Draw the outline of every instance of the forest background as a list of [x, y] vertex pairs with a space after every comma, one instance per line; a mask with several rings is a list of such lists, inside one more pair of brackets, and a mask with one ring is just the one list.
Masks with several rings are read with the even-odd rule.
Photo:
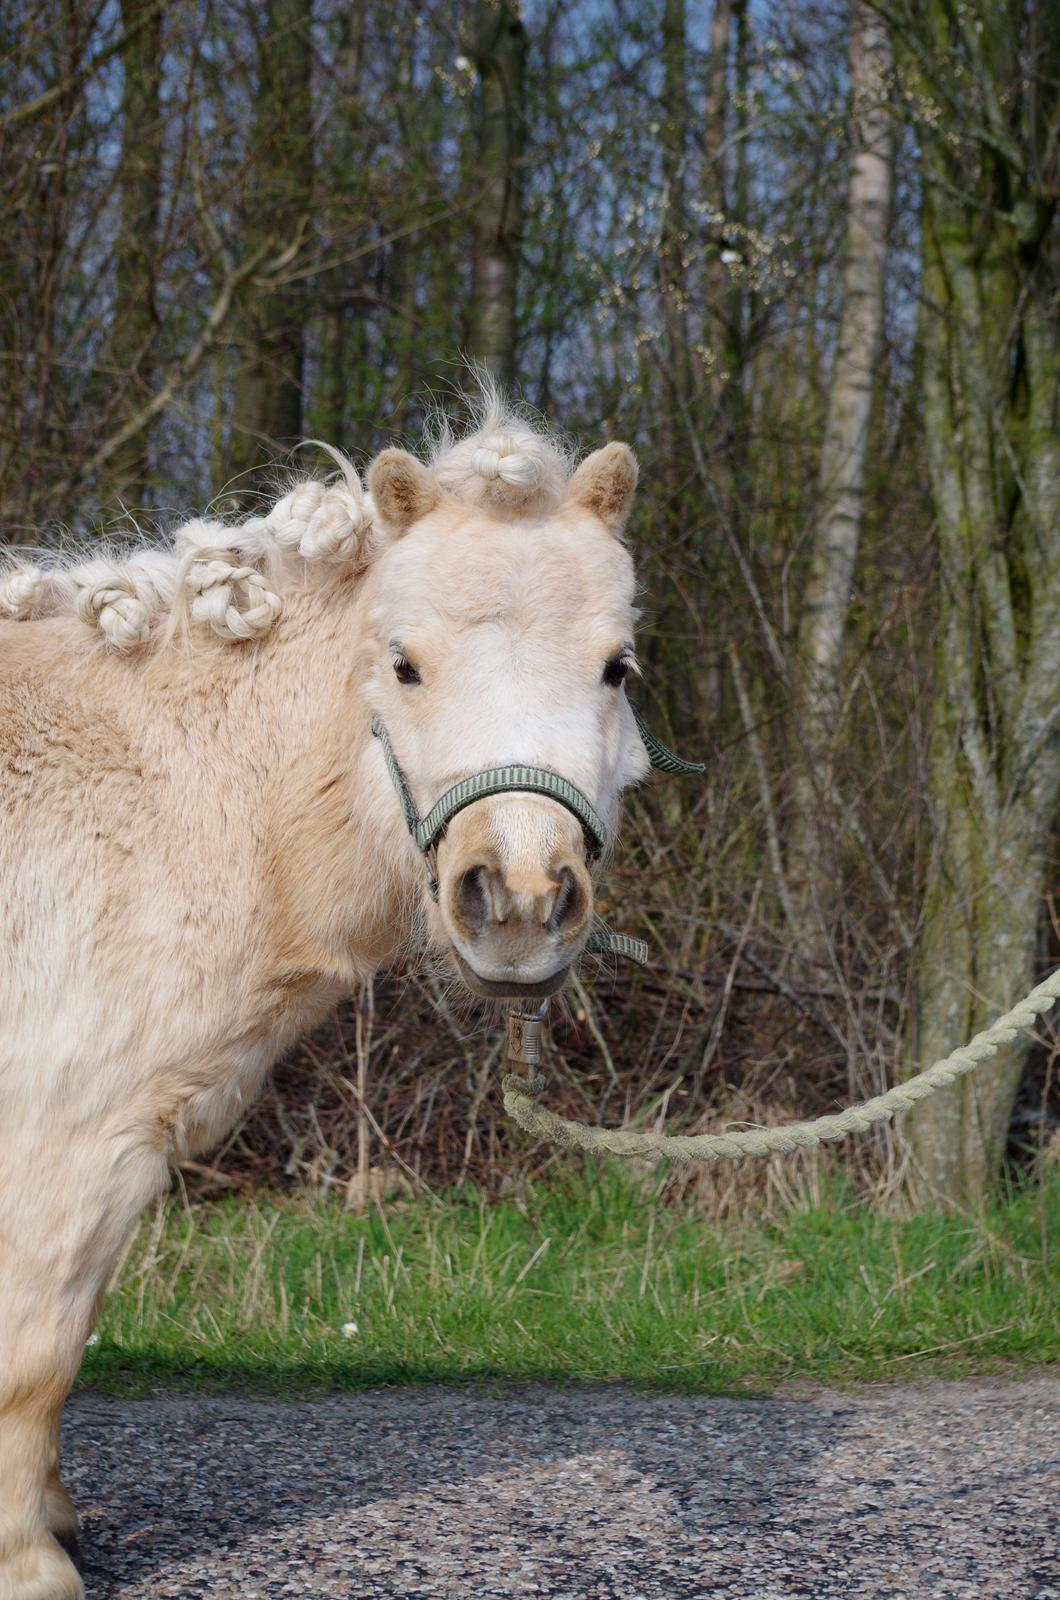
[[[587, 448], [621, 437], [639, 453], [643, 483], [630, 531], [644, 590], [642, 705], [657, 730], [709, 764], [708, 778], [648, 787], [629, 801], [622, 844], [601, 891], [614, 924], [651, 940], [646, 971], [585, 967], [553, 1029], [551, 1103], [590, 1120], [644, 1119], [693, 1128], [817, 1113], [881, 1089], [968, 1038], [1060, 958], [1060, 701], [1060, 14], [1050, 0], [892, 0], [848, 6], [793, 0], [539, 0], [409, 5], [403, 0], [5, 0], [0, 19], [0, 497], [7, 542], [133, 537], [206, 507], [247, 515], [292, 466], [321, 467], [300, 439], [326, 439], [362, 462], [389, 440], [417, 441], [433, 401], [456, 406], [470, 356]], [[441, 980], [411, 971], [390, 975], [279, 1068], [266, 1095], [216, 1155], [183, 1174], [204, 1195], [281, 1182], [341, 1191], [357, 1204], [393, 1184], [507, 1191], [554, 1160], [503, 1122], [496, 1093], [497, 1020], [465, 1009]], [[1030, 1171], [1060, 1152], [1056, 1020], [905, 1121], [838, 1153], [697, 1178], [703, 1203], [722, 1210], [813, 1182], [828, 1162], [872, 1195], [977, 1203], [1006, 1163]]]

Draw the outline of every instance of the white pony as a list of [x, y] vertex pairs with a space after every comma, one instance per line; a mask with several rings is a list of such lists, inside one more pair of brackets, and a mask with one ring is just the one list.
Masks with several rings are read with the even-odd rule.
[[421, 816], [453, 782], [490, 766], [526, 762], [569, 778], [612, 829], [620, 789], [648, 769], [643, 746], [620, 683], [633, 664], [633, 563], [619, 539], [637, 479], [630, 450], [612, 443], [576, 469], [551, 437], [487, 397], [468, 437], [440, 439], [428, 464], [390, 448], [371, 464], [367, 496], [348, 462], [332, 485], [302, 482], [264, 516], [235, 527], [197, 520], [178, 530], [172, 548], [79, 564], [20, 564], [11, 551], [0, 585], [0, 1600], [74, 1600], [83, 1588], [58, 1540], [76, 1536], [77, 1516], [57, 1474], [59, 1418], [112, 1266], [141, 1209], [165, 1185], [169, 1164], [214, 1143], [241, 1113], [271, 1063], [299, 1035], [410, 941], [451, 961], [460, 979], [479, 995], [546, 993], [559, 986], [589, 935], [593, 894], [581, 825], [564, 807], [542, 794], [489, 795], [453, 816], [435, 853], [436, 900], [371, 725], [381, 718]]

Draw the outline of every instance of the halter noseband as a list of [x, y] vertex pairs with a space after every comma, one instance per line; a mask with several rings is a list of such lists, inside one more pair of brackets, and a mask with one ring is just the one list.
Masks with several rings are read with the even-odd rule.
[[[409, 786], [383, 721], [375, 714], [370, 728], [380, 742], [386, 766], [400, 801], [406, 825], [416, 845], [426, 860], [430, 898], [438, 900], [439, 885], [435, 868], [435, 850], [453, 817], [480, 798], [514, 792], [538, 794], [557, 802], [579, 820], [583, 830], [588, 858], [593, 861], [601, 856], [607, 839], [606, 826], [589, 800], [572, 781], [548, 769], [520, 764], [488, 769], [458, 781], [440, 797], [424, 818], [420, 818]], [[699, 774], [707, 771], [706, 764], [687, 762], [664, 746], [648, 729], [635, 707], [630, 707], [653, 768], [669, 774]], [[647, 961], [648, 944], [631, 936], [594, 930], [585, 946], [587, 951], [616, 953], [643, 964]]]

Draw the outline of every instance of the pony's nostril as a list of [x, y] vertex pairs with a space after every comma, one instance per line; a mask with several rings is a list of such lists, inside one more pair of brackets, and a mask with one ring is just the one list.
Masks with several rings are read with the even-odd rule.
[[505, 871], [494, 862], [478, 862], [453, 875], [446, 897], [452, 919], [462, 937], [477, 941], [495, 935], [508, 941], [508, 948], [515, 952], [520, 941], [544, 929], [550, 935], [573, 936], [587, 919], [589, 904], [588, 880], [572, 864], [555, 866], [546, 871], [535, 866], [533, 872]]
[[462, 875], [456, 889], [455, 898], [455, 908], [460, 919], [471, 932], [479, 932], [490, 918], [492, 908], [489, 890], [489, 873], [485, 865], [477, 865]]
[[549, 915], [547, 925], [550, 932], [557, 933], [583, 919], [585, 907], [584, 891], [574, 873], [568, 866], [561, 870], [559, 885], [553, 906]]

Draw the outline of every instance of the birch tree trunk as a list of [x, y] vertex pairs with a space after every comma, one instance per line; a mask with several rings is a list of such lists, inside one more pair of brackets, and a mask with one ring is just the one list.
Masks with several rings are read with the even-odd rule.
[[[707, 209], [706, 257], [703, 278], [703, 339], [692, 367], [697, 387], [695, 411], [685, 424], [697, 428], [695, 456], [702, 494], [713, 493], [715, 514], [732, 524], [737, 514], [729, 381], [742, 354], [742, 341], [734, 336], [732, 322], [741, 310], [722, 257], [728, 201], [728, 136], [734, 108], [729, 78], [734, 0], [713, 0], [702, 138], [703, 161], [701, 197]], [[683, 697], [689, 705], [699, 701], [707, 728], [715, 728], [723, 712], [723, 692], [731, 642], [723, 619], [711, 617], [711, 625], [702, 630], [701, 643], [704, 670], [694, 695], [682, 689]], [[707, 585], [718, 560], [717, 545], [723, 542], [723, 530], [713, 524], [713, 540], [705, 534], [699, 557], [702, 579], [701, 615], [708, 616]], [[675, 707], [670, 716], [675, 728], [682, 726]], [[691, 730], [698, 739], [701, 730], [695, 727]]]
[[712, 393], [718, 397], [727, 343], [726, 331], [727, 319], [728, 277], [721, 255], [724, 243], [724, 220], [727, 202], [726, 165], [725, 157], [729, 109], [729, 63], [732, 10], [732, 0], [715, 0], [712, 17], [706, 85], [707, 96], [703, 137], [704, 165], [704, 198], [710, 210], [712, 246], [707, 266], [706, 317], [709, 342], [708, 357]]
[[[255, 135], [256, 161], [247, 201], [244, 245], [248, 255], [264, 245], [279, 250], [297, 236], [299, 220], [311, 210], [313, 181], [312, 111], [310, 93], [312, 0], [268, 0], [259, 55], [260, 65]], [[297, 280], [260, 291], [249, 290], [243, 311], [228, 464], [229, 472], [237, 478], [272, 459], [278, 450], [292, 447], [302, 436], [306, 303], [303, 285]]]
[[473, 181], [481, 188], [474, 215], [469, 353], [500, 381], [509, 382], [515, 377], [517, 288], [522, 222], [522, 160], [525, 141], [525, 71], [526, 37], [517, 0], [479, 0], [473, 53], [479, 79], [476, 106], [477, 169]]
[[[116, 299], [110, 342], [108, 388], [118, 385], [120, 400], [108, 420], [113, 427], [139, 412], [153, 388], [156, 366], [154, 345], [157, 332], [156, 283], [162, 159], [162, 124], [160, 98], [163, 10], [154, 0], [121, 0], [122, 24], [130, 40], [123, 54], [122, 141], [120, 176], [120, 218], [116, 249]], [[123, 501], [142, 502], [149, 469], [148, 437], [145, 431], [126, 443], [112, 460], [108, 473], [112, 495]]]
[[892, 52], [886, 23], [861, 0], [854, 0], [849, 53], [851, 92], [852, 157], [847, 184], [841, 318], [818, 475], [818, 511], [798, 630], [793, 679], [794, 734], [799, 746], [793, 763], [789, 865], [798, 888], [793, 898], [805, 950], [822, 957], [834, 911], [837, 873], [834, 853], [833, 768], [841, 728], [842, 670], [849, 609], [862, 529], [865, 471], [875, 372], [881, 343], [888, 228], [891, 205], [894, 131], [888, 99]]
[[[661, 501], [657, 532], [670, 560], [684, 548], [688, 535], [689, 432], [703, 425], [694, 400], [688, 303], [688, 268], [689, 235], [686, 188], [690, 114], [688, 95], [685, 0], [664, 0], [660, 40], [663, 70], [660, 146], [662, 179], [656, 271], [663, 338], [647, 347], [654, 367], [649, 381], [659, 394], [660, 416], [665, 419], [656, 465]], [[660, 611], [650, 647], [650, 672], [663, 689], [668, 721], [674, 729], [693, 731], [700, 693], [689, 677], [688, 612], [697, 620], [706, 615], [706, 585], [711, 566], [704, 549], [695, 555], [695, 569], [685, 594], [671, 596], [669, 605]]]
[[[924, 180], [922, 344], [926, 441], [940, 547], [940, 619], [929, 781], [931, 847], [917, 968], [917, 1029], [911, 1072], [961, 1043], [1030, 988], [1034, 980], [1043, 867], [1060, 792], [1060, 349], [1060, 252], [1056, 217], [1060, 89], [1055, 28], [1051, 35], [1052, 68], [1028, 47], [1050, 12], [953, 14], [943, 0], [932, 0], [908, 18], [909, 74], [925, 116], [919, 129]], [[909, 1117], [917, 1196], [975, 1204], [999, 1169], [1027, 1045], [1021, 1040]], [[957, 93], [960, 137], [940, 125], [930, 109]]]

